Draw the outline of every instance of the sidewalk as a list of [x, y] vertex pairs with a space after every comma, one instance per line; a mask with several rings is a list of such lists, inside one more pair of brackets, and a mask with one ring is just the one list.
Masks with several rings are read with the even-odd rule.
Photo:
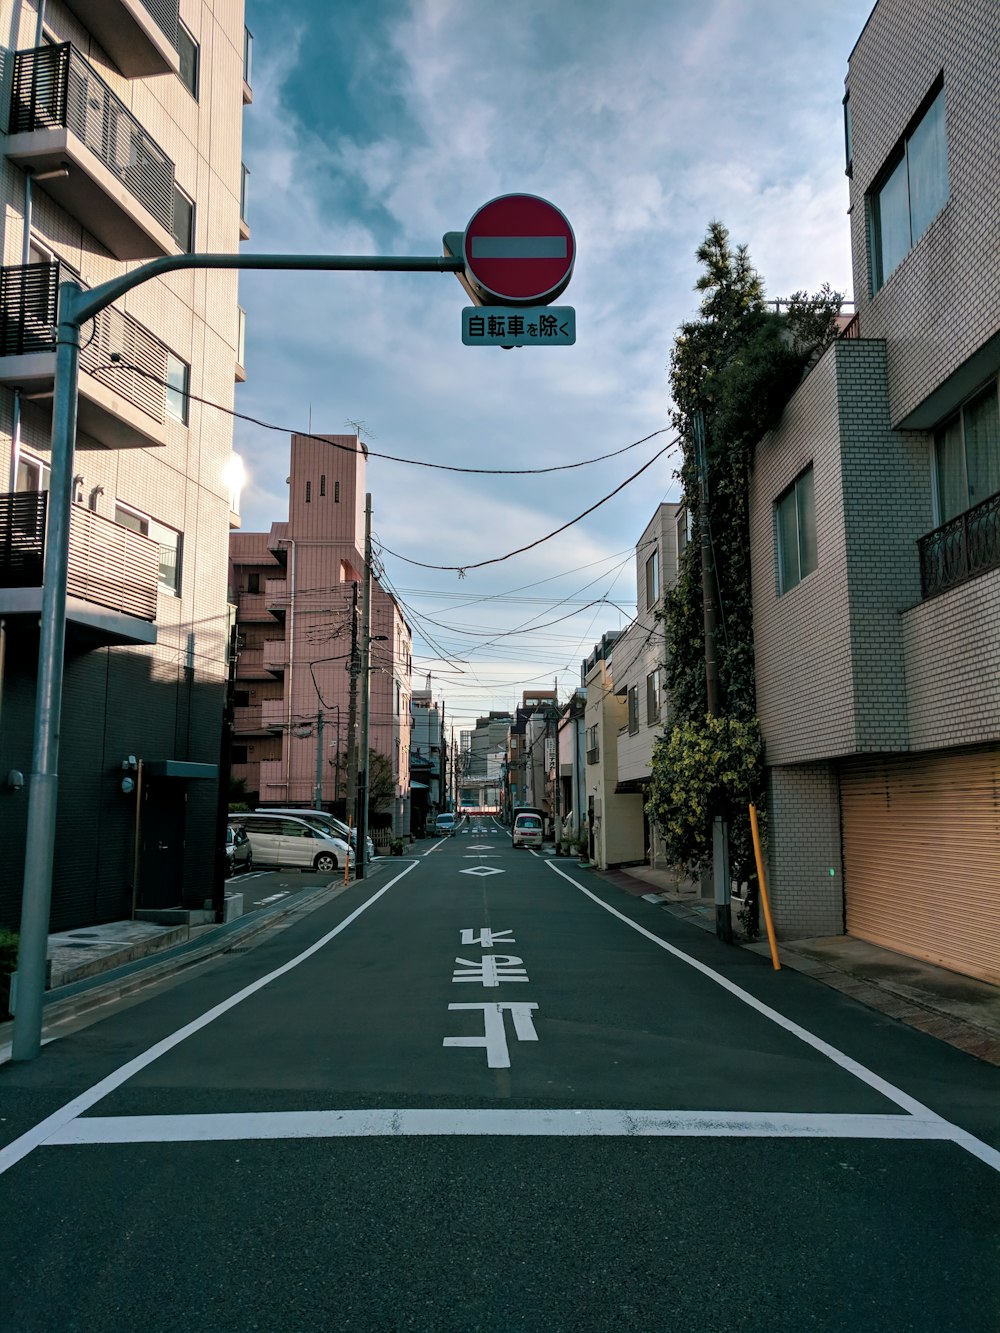
[[[780, 966], [804, 973], [877, 1011], [946, 1042], [990, 1064], [1000, 1066], [1000, 988], [848, 936], [837, 936], [777, 943]], [[659, 902], [670, 913], [715, 934], [715, 902], [701, 897], [697, 885], [680, 883], [674, 873], [640, 866], [606, 871], [590, 871], [631, 895]], [[770, 953], [764, 934], [756, 943], [741, 942], [740, 946], [769, 959]]]

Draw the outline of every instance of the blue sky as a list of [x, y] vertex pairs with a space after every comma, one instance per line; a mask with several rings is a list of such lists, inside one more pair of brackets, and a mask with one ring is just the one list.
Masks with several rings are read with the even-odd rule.
[[[459, 315], [467, 297], [452, 276], [428, 274], [241, 275], [241, 303], [247, 311], [246, 384], [237, 391], [237, 410], [292, 429], [338, 432], [361, 420], [371, 450], [461, 466], [527, 468], [571, 462], [621, 448], [669, 425], [667, 366], [675, 330], [697, 311], [695, 250], [713, 217], [748, 247], [772, 299], [828, 282], [852, 295], [841, 104], [848, 56], [872, 6], [867, 0], [504, 0], [393, 0], [247, 0], [247, 22], [254, 35], [253, 103], [244, 116], [244, 158], [250, 170], [248, 251], [437, 255], [444, 231], [461, 231], [480, 205], [499, 194], [523, 191], [548, 197], [568, 216], [578, 241], [575, 274], [561, 301], [577, 310], [577, 346], [509, 351], [463, 347]], [[385, 556], [385, 572], [412, 614], [416, 684], [427, 670], [457, 723], [517, 702], [523, 689], [557, 680], [564, 698], [579, 681], [579, 663], [604, 631], [624, 625], [634, 610], [633, 548], [659, 501], [678, 498], [669, 453], [592, 517], [524, 555], [460, 578]], [[606, 463], [541, 477], [466, 477], [371, 459], [368, 470], [376, 536], [393, 552], [432, 564], [461, 565], [504, 554], [558, 527], [620, 484], [671, 437], [665, 435]], [[244, 529], [264, 528], [286, 514], [287, 436], [238, 423], [235, 441], [250, 473], [242, 504]], [[489, 643], [494, 634], [570, 616], [559, 624]]]

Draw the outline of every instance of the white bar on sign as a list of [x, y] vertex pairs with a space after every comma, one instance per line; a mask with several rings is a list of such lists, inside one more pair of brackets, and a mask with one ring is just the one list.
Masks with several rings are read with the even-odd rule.
[[472, 259], [531, 259], [561, 259], [567, 256], [567, 240], [565, 236], [497, 236], [472, 236]]

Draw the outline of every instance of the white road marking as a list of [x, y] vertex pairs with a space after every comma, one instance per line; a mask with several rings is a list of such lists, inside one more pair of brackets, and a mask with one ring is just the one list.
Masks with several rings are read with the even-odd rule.
[[996, 1171], [1000, 1172], [1000, 1152], [959, 1127], [946, 1121], [920, 1102], [852, 1058], [762, 1002], [706, 965], [651, 932], [608, 904], [553, 863], [548, 861], [548, 867], [603, 909], [682, 962], [696, 970], [745, 1004], [801, 1040], [917, 1119], [924, 1123], [938, 1122], [948, 1131], [939, 1136], [948, 1139], [972, 1154]]
[[445, 1037], [442, 1044], [446, 1047], [485, 1048], [487, 1052], [487, 1063], [489, 1068], [510, 1068], [510, 1063], [505, 1024], [505, 1014], [510, 1011], [516, 1036], [519, 1041], [538, 1041], [531, 1014], [539, 1006], [533, 1002], [488, 1002], [484, 1003], [453, 1003], [448, 1006], [449, 1011], [466, 1010], [479, 1010], [483, 1012], [485, 1033], [483, 1037]]
[[344, 930], [419, 863], [412, 860], [409, 865], [351, 913], [337, 926], [294, 958], [241, 990], [147, 1049], [57, 1110], [6, 1146], [0, 1149], [0, 1175], [65, 1126], [161, 1056], [279, 977], [289, 972], [316, 953]]
[[461, 943], [466, 946], [473, 945], [478, 945], [483, 948], [492, 948], [498, 944], [511, 944], [516, 942], [510, 929], [494, 930], [487, 928], [481, 929], [477, 932], [474, 928], [463, 928], [461, 932]]
[[435, 1109], [378, 1109], [102, 1117], [78, 1118], [52, 1134], [47, 1145], [90, 1145], [391, 1136], [542, 1136], [701, 1137], [849, 1139], [920, 1141], [949, 1140], [951, 1128], [937, 1118], [927, 1121], [908, 1115], [869, 1115], [762, 1112], [568, 1109]]
[[483, 877], [507, 873], [495, 867], [479, 866], [463, 869], [459, 873], [467, 875], [471, 875]]
[[506, 982], [528, 982], [529, 979], [521, 958], [511, 955], [485, 955], [478, 960], [455, 959], [457, 966], [452, 978], [453, 983], [468, 982], [478, 982], [485, 988], [495, 988]]

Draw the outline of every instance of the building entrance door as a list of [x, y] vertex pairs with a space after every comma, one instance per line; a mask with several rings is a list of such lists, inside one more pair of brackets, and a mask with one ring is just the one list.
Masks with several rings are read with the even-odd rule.
[[140, 843], [137, 906], [146, 909], [177, 907], [182, 901], [182, 880], [187, 791], [186, 783], [177, 780], [151, 778], [143, 781], [139, 833]]

